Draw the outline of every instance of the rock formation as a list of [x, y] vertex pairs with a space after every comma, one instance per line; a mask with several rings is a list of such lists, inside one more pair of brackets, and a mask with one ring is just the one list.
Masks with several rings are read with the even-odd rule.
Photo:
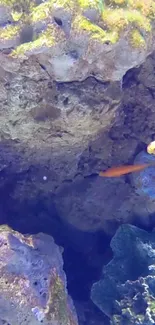
[[149, 233], [134, 226], [128, 225], [122, 225], [117, 231], [111, 242], [111, 246], [114, 256], [110, 263], [103, 268], [103, 278], [93, 285], [91, 296], [94, 303], [105, 313], [111, 318], [111, 325], [134, 325], [138, 324], [145, 325], [153, 325], [155, 321], [154, 307], [155, 301], [155, 263], [155, 232]]
[[[155, 123], [155, 115], [154, 100], [155, 96], [154, 55], [154, 20], [155, 8], [153, 0], [130, 1], [120, 0], [84, 0], [49, 0], [45, 1], [39, 0], [0, 0], [0, 170], [0, 224], [7, 223], [20, 231], [31, 233], [41, 231], [57, 234], [70, 241], [71, 245], [84, 254], [93, 265], [98, 263], [96, 243], [97, 231], [103, 231], [113, 235], [120, 224], [127, 222], [134, 222], [140, 215], [141, 223], [152, 227], [153, 222], [149, 218], [150, 212], [154, 211], [154, 203], [147, 208], [141, 203], [145, 202], [143, 192], [137, 193], [138, 186], [136, 180], [129, 177], [107, 180], [97, 177], [98, 170], [117, 165], [131, 163], [154, 137]], [[142, 174], [137, 174], [142, 181]], [[142, 190], [143, 182], [139, 182]], [[18, 235], [20, 240], [25, 237]]]
[[[152, 1], [141, 1], [141, 6], [132, 2], [126, 7], [123, 1], [108, 1], [105, 5], [102, 0], [93, 1], [46, 1], [22, 1], [17, 5], [16, 1], [1, 0], [0, 15], [0, 83], [1, 87], [0, 100], [0, 171], [2, 176], [1, 189], [10, 180], [10, 176], [16, 179], [9, 195], [16, 200], [23, 202], [28, 194], [30, 200], [41, 194], [53, 200], [60, 217], [79, 229], [93, 231], [101, 228], [111, 233], [123, 221], [131, 221], [131, 214], [132, 188], [121, 180], [113, 184], [84, 178], [112, 164], [126, 162], [133, 157], [140, 139], [132, 137], [131, 128], [124, 131], [130, 133], [129, 137], [123, 135], [124, 113], [121, 109], [121, 101], [123, 97], [122, 78], [128, 70], [143, 63], [147, 57], [154, 49], [154, 34], [153, 17], [155, 9]], [[110, 210], [109, 200], [114, 195], [119, 184], [122, 193], [117, 193]], [[116, 141], [117, 125], [121, 125], [120, 135], [124, 140]], [[86, 198], [77, 190], [82, 187], [87, 189]], [[132, 128], [137, 128], [136, 120]], [[147, 141], [148, 135], [142, 138]], [[123, 192], [123, 202], [120, 198]], [[105, 196], [105, 200], [100, 199]]]
[[35, 235], [22, 235], [5, 226], [1, 226], [0, 231], [0, 324], [23, 324], [41, 324], [39, 323], [54, 325], [78, 325], [78, 322], [75, 310], [71, 299], [68, 295], [66, 287], [66, 278], [63, 269], [63, 260], [58, 246], [54, 242], [53, 238], [42, 233]]

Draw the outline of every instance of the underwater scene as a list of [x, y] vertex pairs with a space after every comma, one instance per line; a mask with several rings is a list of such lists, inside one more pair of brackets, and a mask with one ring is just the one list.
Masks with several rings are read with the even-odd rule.
[[155, 0], [0, 0], [0, 325], [155, 325]]

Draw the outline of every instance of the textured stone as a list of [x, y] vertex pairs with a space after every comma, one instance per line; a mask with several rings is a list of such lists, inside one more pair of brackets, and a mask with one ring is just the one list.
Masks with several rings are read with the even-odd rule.
[[66, 278], [63, 269], [63, 261], [59, 247], [54, 243], [53, 238], [42, 233], [35, 235], [22, 235], [5, 226], [1, 226], [0, 231], [0, 315], [0, 322], [14, 325], [23, 324], [41, 324], [39, 323], [54, 325], [77, 325], [78, 323], [75, 310], [71, 299], [68, 295], [66, 287]]
[[147, 218], [148, 215], [154, 214], [155, 210], [155, 192], [154, 187], [155, 167], [155, 156], [147, 154], [147, 152], [143, 151], [136, 156], [134, 163], [137, 164], [150, 163], [154, 165], [152, 166], [151, 166], [137, 173], [133, 173], [130, 177], [132, 184], [134, 187], [135, 191], [138, 195], [140, 198], [140, 205], [135, 205], [134, 210], [135, 213], [142, 218]]
[[[129, 4], [123, 1], [124, 6], [118, 2], [115, 8], [115, 1], [111, 1], [106, 4], [101, 0], [91, 1], [76, 1], [69, 0], [63, 1], [59, 0], [55, 1], [49, 0], [38, 4], [34, 1], [30, 2], [21, 1], [19, 7], [12, 1], [1, 0], [1, 4], [10, 4], [10, 13], [16, 25], [7, 31], [7, 26], [1, 29], [1, 48], [14, 47], [13, 52], [13, 56], [25, 59], [32, 55], [36, 55], [40, 63], [44, 65], [51, 77], [58, 81], [64, 81], [83, 80], [92, 74], [101, 80], [113, 81], [120, 80], [129, 69], [142, 63], [146, 58], [154, 50], [154, 29], [153, 20], [155, 9], [153, 0], [148, 1], [147, 6], [144, 0], [142, 2], [140, 7], [138, 3], [130, 1]], [[31, 24], [33, 28], [32, 40], [21, 37], [26, 26]], [[6, 42], [6, 39], [12, 40], [12, 42]], [[17, 25], [20, 30], [15, 30]]]
[[[112, 7], [112, 1], [103, 6], [102, 1], [78, 1], [75, 5], [75, 1], [38, 1], [29, 5], [29, 1], [19, 3], [24, 8], [19, 8], [14, 0], [1, 0], [7, 13], [11, 14], [12, 21], [1, 27], [1, 42], [18, 40], [20, 46], [12, 45], [7, 48], [2, 46], [0, 56], [0, 82], [1, 88], [0, 105], [0, 169], [2, 176], [0, 188], [10, 181], [10, 177], [15, 180], [9, 190], [9, 197], [21, 203], [28, 199], [35, 201], [38, 196], [45, 197], [55, 203], [60, 217], [79, 229], [91, 231], [104, 229], [112, 234], [121, 222], [132, 222], [133, 204], [139, 207], [140, 197], [135, 196], [131, 183], [126, 183], [126, 178], [107, 180], [91, 177], [92, 174], [108, 167], [126, 163], [133, 160], [140, 140], [144, 139], [146, 144], [150, 136], [149, 132], [154, 132], [154, 103], [147, 86], [141, 84], [134, 88], [125, 90], [124, 81], [122, 90], [122, 77], [127, 70], [143, 61], [153, 48], [147, 42], [154, 45], [151, 10], [152, 0], [145, 8], [145, 3], [141, 2], [142, 7], [137, 9], [133, 3], [126, 9], [119, 4], [115, 11]], [[144, 48], [131, 45], [131, 33], [133, 25], [147, 36]], [[141, 66], [141, 73], [137, 78], [142, 81], [146, 78], [144, 71], [148, 67]], [[127, 27], [125, 31], [120, 28], [125, 22], [121, 15], [122, 9], [127, 19]], [[153, 61], [149, 57], [151, 76], [150, 84], [153, 84]], [[129, 48], [122, 48], [124, 36]], [[139, 99], [139, 106], [131, 107]], [[82, 187], [86, 189], [85, 193], [78, 191]], [[122, 111], [120, 106], [123, 94]], [[141, 104], [146, 106], [141, 110]], [[119, 184], [120, 192], [116, 190]], [[130, 21], [132, 17], [132, 12], [134, 21]]]
[[103, 269], [103, 275], [99, 281], [92, 286], [91, 297], [94, 303], [105, 313], [111, 318], [111, 324], [114, 325], [120, 324], [121, 325], [134, 325], [138, 324], [147, 325], [152, 325], [155, 321], [154, 311], [155, 293], [154, 285], [155, 281], [155, 232], [149, 233], [134, 226], [128, 225], [122, 225], [117, 231], [111, 242], [111, 246], [114, 256], [110, 263], [107, 264]]

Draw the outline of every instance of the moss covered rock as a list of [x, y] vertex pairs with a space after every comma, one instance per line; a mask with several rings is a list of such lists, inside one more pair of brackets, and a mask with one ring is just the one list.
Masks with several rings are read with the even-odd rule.
[[[70, 81], [74, 79], [84, 79], [90, 74], [94, 74], [98, 78], [104, 80], [120, 80], [127, 70], [143, 62], [148, 54], [152, 52], [154, 48], [154, 29], [153, 22], [155, 14], [155, 4], [154, 0], [143, 1], [137, 0], [130, 0], [126, 1], [122, 0], [96, 0], [92, 1], [88, 0], [80, 0], [76, 1], [70, 0], [50, 0], [37, 4], [37, 2], [28, 0], [26, 1], [20, 0], [18, 6], [14, 0], [0, 0], [0, 5], [8, 9], [13, 20], [10, 27], [1, 26], [0, 33], [2, 36], [0, 46], [2, 48], [10, 47], [13, 48], [10, 55], [15, 58], [19, 57], [24, 59], [37, 53], [42, 64], [42, 53], [51, 57], [50, 61], [50, 65], [57, 80]], [[27, 23], [31, 25], [33, 30], [32, 37], [21, 37], [24, 28]], [[70, 57], [69, 51], [77, 51], [76, 58]], [[61, 75], [58, 68], [61, 61]], [[12, 40], [12, 43], [6, 43], [7, 39]], [[81, 69], [84, 62], [85, 70]], [[52, 59], [57, 56], [57, 61]]]

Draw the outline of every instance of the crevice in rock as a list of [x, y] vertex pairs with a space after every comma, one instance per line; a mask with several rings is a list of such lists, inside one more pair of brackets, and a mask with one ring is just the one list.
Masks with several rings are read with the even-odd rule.
[[12, 198], [12, 194], [13, 190], [19, 180], [24, 178], [29, 174], [24, 175], [24, 173], [18, 175], [13, 175], [1, 172], [1, 178], [5, 178], [9, 180], [1, 187], [0, 192], [1, 199], [0, 204], [0, 224], [5, 224], [22, 233], [34, 234], [39, 232], [43, 232], [54, 237], [56, 243], [64, 248], [63, 256], [64, 262], [64, 270], [66, 274], [68, 287], [68, 291], [74, 301], [92, 304], [90, 300], [90, 292], [92, 284], [96, 281], [98, 281], [101, 275], [103, 264], [107, 263], [112, 257], [111, 249], [109, 249], [110, 238], [103, 232], [89, 233], [80, 231], [69, 225], [63, 223], [57, 214], [57, 212], [51, 198], [42, 194], [38, 195], [35, 199], [27, 198], [21, 200]]
[[137, 85], [141, 82], [138, 82], [137, 77], [137, 75], [141, 68], [140, 67], [138, 68], [133, 68], [128, 70], [123, 77], [122, 84], [122, 88], [123, 90], [127, 88], [127, 89], [134, 83], [138, 84]]

